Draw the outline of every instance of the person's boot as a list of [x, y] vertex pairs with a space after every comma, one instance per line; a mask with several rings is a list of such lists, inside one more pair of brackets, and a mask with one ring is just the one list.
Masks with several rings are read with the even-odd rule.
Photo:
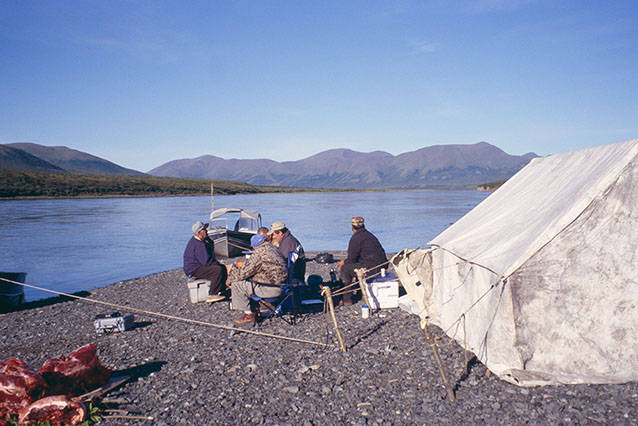
[[254, 325], [256, 321], [256, 313], [253, 312], [249, 314], [244, 313], [242, 317], [240, 317], [234, 320], [234, 324], [237, 325]]
[[208, 303], [214, 303], [216, 302], [225, 300], [226, 298], [224, 295], [220, 294], [217, 294], [213, 295], [208, 295], [206, 301]]

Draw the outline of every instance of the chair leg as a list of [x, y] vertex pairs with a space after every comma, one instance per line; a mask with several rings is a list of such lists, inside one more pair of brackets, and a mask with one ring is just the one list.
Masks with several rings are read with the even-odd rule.
[[276, 308], [277, 309], [274, 305], [269, 302], [265, 300], [261, 299], [259, 302], [260, 306], [262, 306], [272, 311], [273, 313], [276, 312]]
[[[276, 306], [272, 303], [262, 298], [255, 298], [251, 299], [257, 304], [257, 310], [261, 312], [261, 308], [268, 309], [271, 313], [268, 315], [263, 317], [262, 319], [266, 319], [271, 317], [278, 316], [289, 324], [293, 326], [301, 315], [300, 308], [296, 295], [297, 291], [293, 290], [286, 294], [282, 299], [277, 302]], [[284, 304], [290, 297], [291, 304], [291, 312], [290, 319], [283, 315]]]

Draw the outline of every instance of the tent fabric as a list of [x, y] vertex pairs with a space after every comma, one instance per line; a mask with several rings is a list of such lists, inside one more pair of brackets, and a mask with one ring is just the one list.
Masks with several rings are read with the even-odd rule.
[[430, 244], [440, 246], [504, 275], [508, 275], [572, 221], [586, 208], [588, 204], [611, 184], [628, 162], [638, 154], [638, 140], [627, 143], [621, 143], [548, 157], [535, 159], [488, 198], [456, 223], [434, 239]]
[[468, 214], [430, 242], [431, 248], [426, 250], [406, 250], [393, 259], [398, 275], [422, 318], [431, 321], [471, 351], [493, 372], [503, 379], [522, 386], [567, 383], [620, 383], [638, 380], [638, 280], [636, 273], [638, 256], [638, 139], [534, 160]]

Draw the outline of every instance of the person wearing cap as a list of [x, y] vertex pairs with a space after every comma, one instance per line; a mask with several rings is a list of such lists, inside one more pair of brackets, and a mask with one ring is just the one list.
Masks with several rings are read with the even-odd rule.
[[[387, 262], [385, 251], [377, 238], [365, 228], [364, 218], [357, 216], [351, 218], [351, 225], [353, 234], [349, 241], [347, 258], [337, 263], [337, 267], [340, 268], [340, 279], [345, 286], [349, 285], [356, 276], [355, 269], [366, 268], [366, 276], [375, 275], [381, 267], [384, 267]], [[343, 296], [343, 303], [350, 306], [353, 302], [353, 292], [346, 292]]]
[[271, 236], [273, 242], [277, 245], [279, 250], [286, 260], [290, 260], [291, 271], [289, 271], [292, 277], [300, 281], [303, 281], [305, 277], [305, 256], [303, 247], [299, 241], [294, 237], [283, 222], [273, 222], [267, 235]]
[[255, 295], [266, 298], [279, 297], [283, 292], [282, 284], [286, 283], [287, 275], [287, 265], [286, 260], [276, 247], [266, 241], [265, 236], [256, 233], [251, 239], [251, 246], [254, 251], [241, 267], [232, 265], [227, 279], [231, 282], [232, 300], [232, 309], [243, 311], [243, 315], [233, 321], [235, 325], [243, 325], [254, 324], [257, 319], [257, 313], [251, 310], [250, 296]]
[[224, 300], [225, 296], [223, 294], [226, 290], [227, 269], [217, 261], [214, 251], [214, 243], [208, 236], [207, 227], [209, 225], [197, 220], [192, 227], [193, 236], [188, 242], [183, 255], [183, 269], [185, 274], [190, 278], [198, 278], [210, 281], [209, 293], [206, 302], [211, 303]]

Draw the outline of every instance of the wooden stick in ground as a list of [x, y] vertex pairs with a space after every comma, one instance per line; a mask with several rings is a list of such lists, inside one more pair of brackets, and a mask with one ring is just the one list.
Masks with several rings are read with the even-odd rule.
[[440, 356], [437, 345], [427, 329], [427, 321], [423, 320], [421, 323], [421, 327], [426, 338], [426, 342], [430, 347], [436, 362], [439, 368], [440, 374], [442, 378], [446, 391], [447, 395], [451, 402], [455, 402], [455, 395], [452, 387], [447, 379], [447, 375]]
[[323, 286], [322, 289], [322, 296], [324, 296], [328, 302], [330, 312], [334, 325], [335, 330], [342, 350], [344, 352], [346, 352], [346, 349], [338, 327], [336, 316], [334, 312], [334, 305], [331, 293], [331, 290], [329, 286]]
[[142, 420], [154, 420], [154, 417], [150, 416], [146, 416], [128, 415], [109, 415], [102, 418], [107, 419], [121, 419]]
[[368, 294], [365, 287], [365, 269], [355, 269], [359, 283], [360, 289], [362, 293], [362, 297], [365, 305], [367, 305], [372, 312], [372, 307], [369, 302], [368, 298]]

